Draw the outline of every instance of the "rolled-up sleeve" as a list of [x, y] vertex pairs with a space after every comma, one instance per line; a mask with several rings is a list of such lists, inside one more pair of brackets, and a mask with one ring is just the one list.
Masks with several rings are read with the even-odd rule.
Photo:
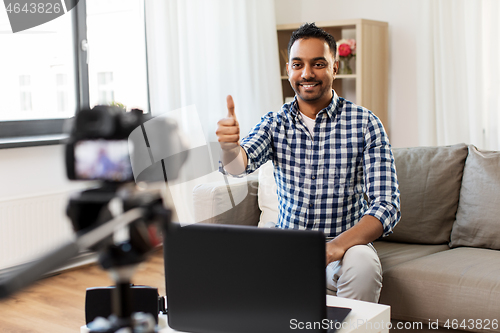
[[[241, 146], [245, 151], [247, 155], [247, 167], [243, 175], [252, 173], [271, 158], [273, 152], [272, 141], [272, 127], [273, 129], [276, 113], [270, 112], [262, 117], [260, 122], [256, 125], [242, 141]], [[227, 173], [223, 166], [221, 161], [219, 161], [219, 171], [226, 175]]]
[[371, 215], [378, 219], [383, 225], [383, 237], [387, 236], [392, 233], [393, 229], [400, 219], [400, 196], [394, 159], [389, 141], [382, 124], [372, 113], [365, 132], [365, 147], [363, 157], [364, 183], [364, 189], [369, 201], [369, 206], [363, 215]]

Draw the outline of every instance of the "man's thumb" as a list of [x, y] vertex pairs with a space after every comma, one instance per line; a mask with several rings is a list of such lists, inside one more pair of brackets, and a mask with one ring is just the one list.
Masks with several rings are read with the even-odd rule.
[[226, 99], [227, 103], [228, 115], [228, 117], [232, 117], [232, 118], [236, 119], [235, 112], [235, 108], [233, 99], [231, 95], [228, 95]]

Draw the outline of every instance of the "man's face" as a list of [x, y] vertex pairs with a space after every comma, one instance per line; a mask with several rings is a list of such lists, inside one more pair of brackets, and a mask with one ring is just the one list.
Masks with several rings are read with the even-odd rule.
[[287, 65], [287, 70], [290, 83], [298, 98], [308, 104], [317, 105], [322, 105], [329, 102], [332, 97], [332, 84], [338, 67], [330, 50], [328, 45], [324, 40], [316, 38], [308, 38], [304, 39], [299, 39], [295, 41], [290, 50], [289, 61]]

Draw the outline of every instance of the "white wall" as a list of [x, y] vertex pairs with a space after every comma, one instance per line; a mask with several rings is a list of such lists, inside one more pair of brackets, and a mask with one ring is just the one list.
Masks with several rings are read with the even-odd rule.
[[81, 182], [70, 182], [66, 178], [63, 149], [63, 145], [53, 145], [49, 146], [6, 149], [0, 149], [0, 200], [4, 200], [18, 197], [35, 195], [58, 192], [75, 189], [81, 186]]
[[420, 8], [418, 0], [279, 0], [275, 0], [276, 18], [277, 24], [299, 23], [361, 18], [389, 22], [389, 113], [391, 137], [391, 144], [395, 147], [405, 147], [418, 146], [417, 90], [417, 47], [416, 42], [419, 29], [418, 22]]
[[73, 238], [72, 226], [65, 213], [70, 193], [77, 191], [83, 186], [82, 182], [71, 182], [66, 179], [64, 162], [63, 145], [53, 145], [51, 146], [5, 149], [0, 149], [0, 270], [30, 261], [51, 250], [57, 248], [60, 244]]

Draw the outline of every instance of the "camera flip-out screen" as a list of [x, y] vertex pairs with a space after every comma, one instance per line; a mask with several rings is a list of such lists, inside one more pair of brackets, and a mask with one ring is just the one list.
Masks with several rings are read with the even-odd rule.
[[132, 169], [130, 159], [128, 144], [127, 140], [87, 140], [76, 142], [74, 149], [74, 168], [76, 179], [101, 180], [116, 181], [121, 182], [133, 179]]

